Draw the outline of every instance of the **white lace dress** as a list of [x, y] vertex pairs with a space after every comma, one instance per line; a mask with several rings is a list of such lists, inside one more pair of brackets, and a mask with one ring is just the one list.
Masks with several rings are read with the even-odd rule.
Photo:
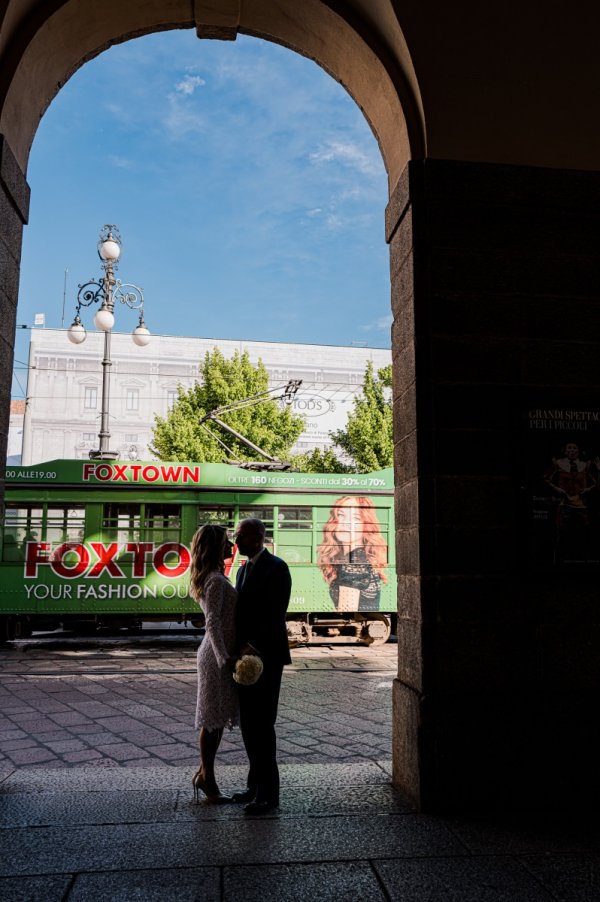
[[236, 591], [227, 578], [219, 572], [209, 575], [201, 602], [205, 617], [205, 635], [197, 653], [198, 690], [195, 723], [196, 729], [203, 727], [212, 730], [239, 723], [239, 708], [237, 688], [230, 671], [226, 665], [226, 659], [234, 654], [235, 644], [235, 606], [237, 598]]

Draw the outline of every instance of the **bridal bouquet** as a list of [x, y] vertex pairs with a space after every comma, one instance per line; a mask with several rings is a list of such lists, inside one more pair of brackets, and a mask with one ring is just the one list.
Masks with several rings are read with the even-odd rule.
[[257, 682], [263, 671], [263, 662], [259, 656], [246, 654], [239, 658], [236, 663], [233, 677], [236, 682], [242, 685], [252, 685]]

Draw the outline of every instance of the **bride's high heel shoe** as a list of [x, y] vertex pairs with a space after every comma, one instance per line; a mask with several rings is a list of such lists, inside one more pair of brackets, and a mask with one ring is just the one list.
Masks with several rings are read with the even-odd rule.
[[218, 790], [216, 794], [210, 792], [208, 789], [202, 773], [201, 767], [194, 775], [192, 779], [194, 794], [194, 798], [197, 804], [200, 802], [199, 792], [201, 791], [206, 796], [206, 800], [211, 804], [223, 804], [231, 801], [230, 797], [223, 795]]
[[193, 796], [196, 803], [200, 802], [199, 801], [199, 791], [203, 783], [202, 768], [199, 768], [197, 772], [193, 775], [192, 779], [193, 791]]

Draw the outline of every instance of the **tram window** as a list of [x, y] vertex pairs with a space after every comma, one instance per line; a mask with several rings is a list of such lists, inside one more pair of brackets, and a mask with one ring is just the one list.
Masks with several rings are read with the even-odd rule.
[[198, 508], [198, 527], [205, 524], [218, 525], [224, 527], [232, 534], [235, 527], [235, 510], [231, 507], [217, 505], [219, 506], [203, 507]]
[[5, 517], [3, 531], [3, 560], [7, 561], [23, 559], [27, 542], [42, 541], [42, 507], [12, 503], [8, 502], [5, 509]]
[[123, 544], [141, 540], [141, 504], [111, 503], [104, 505], [103, 530], [105, 537]]
[[181, 525], [181, 509], [180, 505], [152, 503], [146, 505], [144, 523], [146, 540], [151, 540], [156, 544], [172, 541], [179, 541]]
[[49, 506], [47, 510], [47, 519], [46, 540], [56, 545], [66, 541], [80, 541], [84, 538], [85, 526], [85, 507], [58, 506]]
[[312, 563], [313, 553], [312, 533], [285, 533], [280, 531], [278, 535], [277, 550], [277, 554], [290, 564], [297, 564], [301, 563], [306, 564]]
[[274, 512], [273, 507], [252, 507], [239, 510], [239, 521], [249, 518], [256, 518], [261, 520], [265, 524], [267, 544], [272, 545], [273, 537], [273, 526]]
[[278, 525], [279, 529], [291, 530], [304, 529], [312, 529], [312, 507], [286, 507], [280, 506], [278, 516]]

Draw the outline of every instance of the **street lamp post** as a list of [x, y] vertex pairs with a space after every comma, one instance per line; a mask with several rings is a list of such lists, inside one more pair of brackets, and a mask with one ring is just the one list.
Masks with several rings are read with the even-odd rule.
[[150, 333], [145, 324], [143, 315], [144, 303], [143, 290], [134, 285], [122, 283], [114, 274], [121, 254], [122, 241], [118, 228], [114, 225], [104, 225], [98, 241], [98, 252], [104, 271], [103, 277], [99, 280], [93, 280], [78, 286], [76, 313], [74, 320], [67, 333], [70, 341], [77, 345], [86, 340], [86, 331], [80, 319], [80, 309], [99, 303], [100, 307], [94, 316], [94, 323], [97, 329], [104, 332], [104, 345], [101, 414], [99, 437], [99, 450], [89, 452], [90, 459], [105, 460], [115, 460], [119, 454], [109, 450], [110, 433], [109, 428], [110, 373], [112, 363], [110, 354], [111, 342], [111, 331], [115, 323], [114, 308], [117, 300], [134, 310], [139, 311], [139, 319], [137, 327], [132, 331], [132, 338], [135, 344], [143, 348], [150, 342]]

